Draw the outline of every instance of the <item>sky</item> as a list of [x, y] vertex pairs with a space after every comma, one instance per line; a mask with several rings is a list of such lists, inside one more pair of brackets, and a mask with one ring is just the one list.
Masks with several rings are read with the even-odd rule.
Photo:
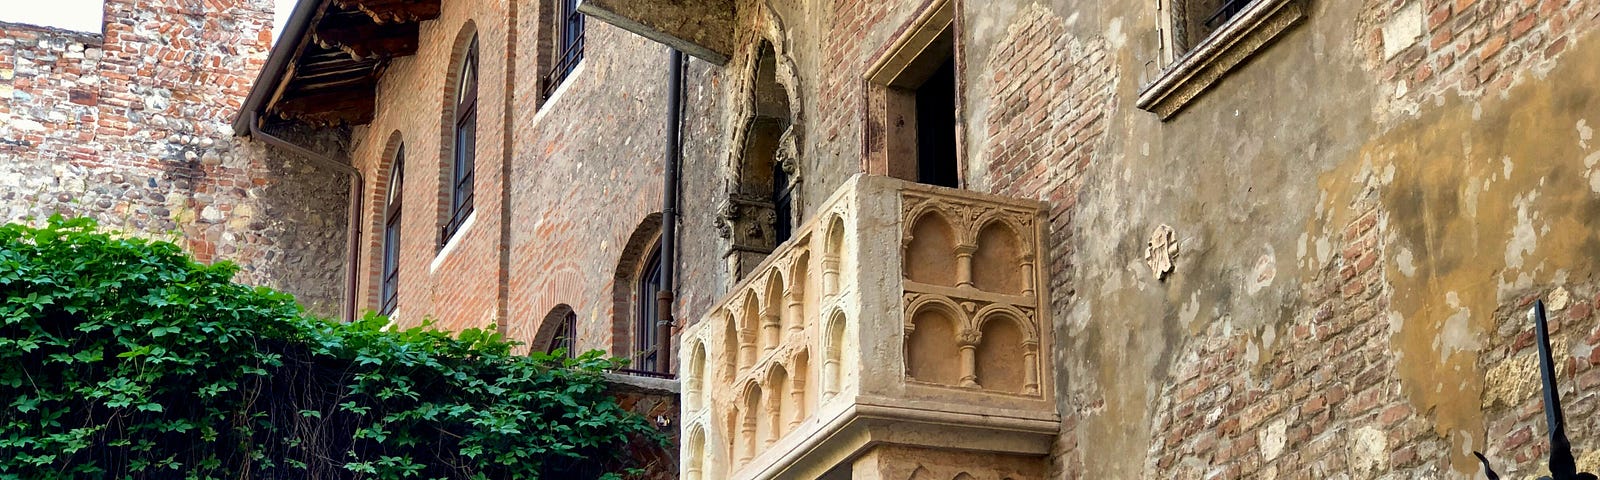
[[[103, 0], [0, 0], [0, 21], [47, 26], [77, 31], [100, 32]], [[273, 0], [275, 4], [274, 39], [275, 39], [294, 8], [297, 0]]]

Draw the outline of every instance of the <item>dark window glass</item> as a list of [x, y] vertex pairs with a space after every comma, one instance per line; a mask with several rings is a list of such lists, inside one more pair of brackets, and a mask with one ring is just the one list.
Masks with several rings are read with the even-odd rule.
[[564, 354], [569, 358], [575, 358], [577, 355], [574, 349], [575, 345], [574, 339], [576, 328], [576, 313], [572, 311], [568, 311], [562, 318], [560, 322], [555, 327], [555, 332], [546, 353], [554, 353], [558, 350], [564, 349]]
[[634, 363], [630, 368], [645, 371], [656, 371], [658, 364], [659, 347], [658, 310], [657, 295], [662, 285], [660, 252], [658, 243], [652, 250], [640, 273], [637, 285], [636, 294], [635, 348]]
[[475, 38], [469, 47], [461, 72], [455, 110], [456, 114], [454, 133], [455, 138], [451, 180], [450, 215], [441, 233], [440, 240], [441, 247], [453, 236], [473, 210], [473, 202], [475, 174], [476, 118], [478, 71], [478, 43]]
[[954, 59], [953, 55], [945, 60], [925, 83], [916, 90], [918, 183], [928, 184], [955, 188], [959, 188], [958, 164], [955, 139], [956, 135], [956, 80]]
[[388, 315], [394, 311], [397, 303], [401, 216], [403, 195], [403, 179], [404, 144], [397, 148], [393, 163], [388, 190], [386, 195], [385, 218], [380, 295], [380, 314]]
[[791, 219], [792, 215], [792, 201], [793, 189], [787, 173], [783, 170], [782, 162], [774, 161], [772, 174], [774, 191], [772, 197], [775, 213], [775, 244], [781, 244], [790, 238], [792, 229]]

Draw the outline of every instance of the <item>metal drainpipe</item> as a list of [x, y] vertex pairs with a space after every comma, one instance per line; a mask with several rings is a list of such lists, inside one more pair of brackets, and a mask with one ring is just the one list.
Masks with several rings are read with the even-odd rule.
[[356, 269], [359, 261], [359, 245], [361, 234], [360, 223], [364, 186], [362, 172], [347, 164], [341, 163], [329, 157], [260, 130], [258, 113], [252, 112], [248, 122], [252, 137], [304, 157], [313, 163], [345, 173], [351, 177], [350, 196], [348, 207], [346, 281], [344, 295], [344, 320], [348, 322], [356, 320], [357, 302], [355, 296], [358, 274]]
[[683, 73], [683, 57], [680, 51], [672, 48], [669, 55], [668, 92], [666, 135], [667, 149], [664, 164], [664, 176], [661, 248], [662, 255], [661, 268], [661, 289], [658, 293], [658, 342], [657, 369], [659, 373], [670, 374], [672, 361], [672, 332], [674, 324], [673, 310], [675, 281], [674, 269], [677, 258], [675, 249], [678, 195], [678, 172], [681, 155], [680, 129], [681, 125], [681, 104]]

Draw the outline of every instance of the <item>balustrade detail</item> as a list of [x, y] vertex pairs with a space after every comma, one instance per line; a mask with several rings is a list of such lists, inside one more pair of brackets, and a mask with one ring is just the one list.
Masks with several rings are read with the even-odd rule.
[[[789, 477], [831, 438], [823, 433], [871, 427], [873, 418], [907, 418], [907, 425], [933, 422], [952, 435], [998, 428], [1035, 436], [1046, 450], [1056, 417], [1050, 376], [1041, 374], [1049, 359], [1050, 333], [1044, 275], [1036, 265], [1041, 251], [1043, 207], [1037, 202], [909, 183], [887, 177], [857, 176], [845, 183], [789, 241], [780, 245], [722, 300], [682, 333], [683, 423], [683, 479], [762, 478]], [[1016, 447], [1014, 440], [996, 451], [1030, 454], [1036, 446]]]

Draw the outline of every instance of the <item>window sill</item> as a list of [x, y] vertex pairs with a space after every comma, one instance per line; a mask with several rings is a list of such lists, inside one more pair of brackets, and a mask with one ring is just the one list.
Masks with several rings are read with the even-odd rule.
[[1136, 107], [1156, 113], [1162, 120], [1169, 119], [1207, 89], [1289, 28], [1306, 17], [1306, 10], [1302, 0], [1258, 0], [1249, 5], [1221, 28], [1162, 71], [1155, 80], [1141, 89], [1136, 103]]
[[430, 274], [435, 273], [442, 263], [469, 232], [474, 224], [478, 212], [475, 209], [462, 223], [435, 257], [430, 264], [429, 269]]
[[555, 103], [572, 85], [577, 77], [583, 73], [588, 63], [586, 58], [579, 60], [577, 64], [563, 79], [551, 93], [549, 97], [545, 98], [538, 106], [535, 115], [531, 121], [532, 124], [538, 124], [540, 121], [550, 109], [549, 106]]

